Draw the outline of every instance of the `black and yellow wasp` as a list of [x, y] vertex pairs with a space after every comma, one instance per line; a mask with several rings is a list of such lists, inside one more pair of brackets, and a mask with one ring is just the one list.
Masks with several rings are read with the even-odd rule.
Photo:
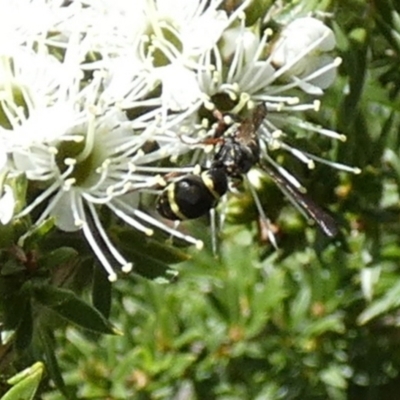
[[257, 165], [264, 170], [283, 192], [290, 197], [305, 214], [315, 221], [328, 237], [335, 237], [338, 233], [338, 228], [335, 220], [295, 186], [275, 168], [260, 159], [260, 146], [257, 132], [267, 114], [267, 110], [264, 104], [260, 104], [254, 110], [250, 116], [234, 126], [232, 131], [224, 122], [223, 114], [217, 111], [213, 113], [219, 122], [215, 130], [214, 137], [205, 140], [205, 144], [213, 143], [216, 147], [214, 155], [210, 165], [201, 169], [199, 173], [192, 173], [179, 177], [168, 184], [158, 198], [156, 207], [161, 216], [171, 220], [177, 220], [194, 219], [202, 216], [217, 206], [221, 197], [227, 193], [230, 181], [240, 179], [253, 167]]

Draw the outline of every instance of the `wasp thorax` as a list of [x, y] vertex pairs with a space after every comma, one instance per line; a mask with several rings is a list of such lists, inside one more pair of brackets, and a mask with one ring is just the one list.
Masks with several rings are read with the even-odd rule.
[[259, 161], [259, 146], [254, 140], [245, 145], [236, 141], [234, 137], [228, 137], [215, 156], [214, 160], [214, 164], [223, 167], [228, 175], [232, 177], [237, 178], [246, 173]]

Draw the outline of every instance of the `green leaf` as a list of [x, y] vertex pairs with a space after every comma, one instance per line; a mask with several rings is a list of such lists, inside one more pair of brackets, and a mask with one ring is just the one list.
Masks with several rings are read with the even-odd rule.
[[53, 339], [50, 333], [43, 328], [42, 328], [39, 335], [43, 350], [46, 361], [46, 365], [50, 376], [59, 391], [63, 394], [65, 398], [69, 399], [70, 397], [64, 381], [58, 364], [57, 359], [54, 353]]
[[368, 45], [367, 40], [362, 41], [358, 39], [364, 36], [358, 32], [353, 31], [353, 45], [347, 54], [343, 54], [344, 64], [349, 75], [349, 85], [350, 91], [344, 98], [342, 105], [340, 116], [341, 120], [339, 126], [339, 130], [345, 132], [349, 123], [354, 122], [354, 117], [358, 114], [354, 111], [356, 110], [363, 92], [365, 81], [368, 50]]
[[344, 389], [347, 387], [347, 382], [344, 376], [342, 368], [336, 365], [333, 365], [321, 371], [320, 376], [321, 380], [328, 385], [339, 388]]
[[68, 262], [77, 257], [78, 253], [74, 248], [64, 246], [66, 247], [61, 247], [57, 249], [46, 254], [46, 256], [41, 258], [41, 266], [50, 269], [59, 266]]
[[295, 298], [291, 305], [290, 309], [291, 323], [295, 326], [300, 326], [306, 319], [309, 312], [312, 296], [311, 289], [307, 283], [303, 282], [301, 289]]
[[152, 279], [166, 274], [169, 269], [169, 264], [173, 264], [188, 260], [189, 256], [178, 248], [169, 244], [161, 243], [134, 230], [130, 229], [131, 230], [124, 230], [117, 233], [122, 247], [124, 248], [128, 259], [134, 262], [134, 272], [145, 277]]
[[189, 256], [178, 248], [169, 244], [167, 245], [144, 235], [142, 233], [132, 229], [127, 230], [122, 230], [117, 233], [122, 245], [129, 251], [132, 251], [133, 253], [143, 255], [148, 258], [161, 261], [167, 264], [173, 264], [188, 260]]
[[14, 238], [14, 226], [13, 224], [9, 224], [5, 225], [0, 224], [0, 248], [8, 248], [12, 246]]
[[43, 221], [40, 225], [36, 226], [31, 230], [27, 232], [27, 234], [21, 237], [18, 244], [25, 249], [29, 250], [36, 247], [38, 243], [40, 243], [50, 232], [54, 227], [54, 219], [50, 218]]
[[267, 11], [269, 9], [273, 2], [272, 0], [257, 0], [259, 1], [254, 1], [247, 7], [245, 11], [246, 17], [246, 26], [251, 26], [257, 22], [257, 20], [262, 19], [264, 18]]
[[26, 312], [27, 302], [29, 302], [29, 285], [25, 285], [22, 289], [12, 285], [11, 285], [9, 281], [9, 286], [6, 285], [6, 281], [1, 281], [0, 289], [6, 306], [3, 313], [2, 318], [2, 322], [5, 328], [13, 330], [17, 329], [24, 317]]
[[32, 339], [33, 329], [32, 309], [30, 301], [26, 298], [23, 307], [23, 312], [21, 316], [20, 322], [17, 328], [16, 333], [15, 345], [17, 350], [22, 351], [26, 349], [30, 344]]
[[111, 283], [104, 272], [101, 268], [94, 268], [93, 276], [92, 295], [92, 301], [95, 308], [101, 312], [101, 314], [107, 318], [110, 314], [111, 306]]
[[2, 396], [1, 400], [33, 400], [36, 392], [38, 388], [44, 371], [44, 366], [42, 362], [35, 362], [31, 367], [27, 368], [10, 378], [7, 383], [13, 386], [4, 396]]
[[346, 331], [345, 326], [342, 320], [343, 319], [343, 315], [339, 313], [327, 316], [316, 321], [311, 324], [309, 324], [303, 332], [305, 336], [315, 337], [316, 336], [322, 335], [328, 332], [334, 332], [343, 333]]
[[97, 309], [84, 302], [71, 291], [50, 286], [43, 286], [34, 288], [35, 299], [43, 305], [49, 308], [65, 319], [81, 327], [98, 333], [107, 334], [117, 334], [118, 332]]
[[383, 297], [375, 301], [360, 314], [357, 320], [358, 323], [362, 325], [365, 324], [371, 320], [390, 311], [400, 307], [400, 282], [399, 282], [385, 293]]

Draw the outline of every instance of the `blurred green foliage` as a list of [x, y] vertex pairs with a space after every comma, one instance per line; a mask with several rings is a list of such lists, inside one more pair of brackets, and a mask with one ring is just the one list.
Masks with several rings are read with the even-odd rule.
[[[397, 1], [333, 0], [328, 1], [300, 0], [284, 3], [288, 13], [303, 15], [308, 12], [327, 13], [326, 19], [336, 32], [339, 54], [343, 60], [337, 81], [324, 97], [321, 112], [308, 117], [314, 122], [344, 133], [348, 139], [345, 145], [313, 137], [313, 144], [325, 150], [327, 158], [362, 168], [363, 173], [358, 176], [338, 172], [322, 165], [311, 172], [300, 169], [296, 173], [306, 184], [313, 199], [331, 210], [341, 227], [341, 238], [331, 243], [315, 228], [308, 225], [268, 181], [260, 194], [271, 217], [277, 224], [280, 249], [276, 251], [263, 242], [256, 220], [255, 207], [247, 195], [231, 199], [218, 258], [213, 256], [209, 246], [202, 251], [192, 250], [190, 258], [182, 247], [171, 247], [118, 226], [111, 229], [128, 256], [137, 262], [135, 273], [124, 277], [111, 286], [98, 266], [94, 268], [90, 252], [79, 238], [53, 231], [51, 220], [37, 229], [25, 242], [24, 249], [12, 244], [24, 229], [20, 226], [5, 227], [1, 233], [1, 250], [0, 307], [4, 343], [0, 347], [1, 375], [9, 377], [38, 361], [46, 365], [38, 396], [32, 398], [43, 372], [43, 367], [14, 384], [5, 379], [1, 389], [5, 399], [71, 399], [278, 400], [303, 399], [398, 400], [400, 384], [400, 129], [400, 7]], [[186, 227], [209, 244], [210, 232], [208, 222], [187, 223]], [[29, 394], [13, 396], [17, 387]], [[132, 243], [139, 242], [143, 249], [140, 253]]]

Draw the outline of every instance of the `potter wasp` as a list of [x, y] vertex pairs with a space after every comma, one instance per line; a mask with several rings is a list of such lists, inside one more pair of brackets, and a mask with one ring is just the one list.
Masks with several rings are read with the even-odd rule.
[[204, 215], [217, 206], [222, 196], [226, 194], [232, 181], [239, 180], [254, 167], [258, 166], [265, 171], [280, 189], [285, 194], [309, 217], [314, 220], [317, 224], [328, 237], [335, 237], [338, 233], [338, 228], [334, 219], [317, 205], [313, 200], [300, 190], [276, 168], [267, 164], [260, 156], [260, 143], [257, 134], [267, 113], [265, 105], [261, 104], [255, 108], [250, 116], [229, 129], [224, 120], [222, 113], [215, 111], [218, 122], [213, 138], [206, 139], [203, 144], [215, 144], [215, 152], [210, 165], [200, 169], [199, 173], [186, 174], [169, 183], [164, 189], [158, 198], [156, 207], [160, 215], [170, 220], [177, 220], [194, 219]]

